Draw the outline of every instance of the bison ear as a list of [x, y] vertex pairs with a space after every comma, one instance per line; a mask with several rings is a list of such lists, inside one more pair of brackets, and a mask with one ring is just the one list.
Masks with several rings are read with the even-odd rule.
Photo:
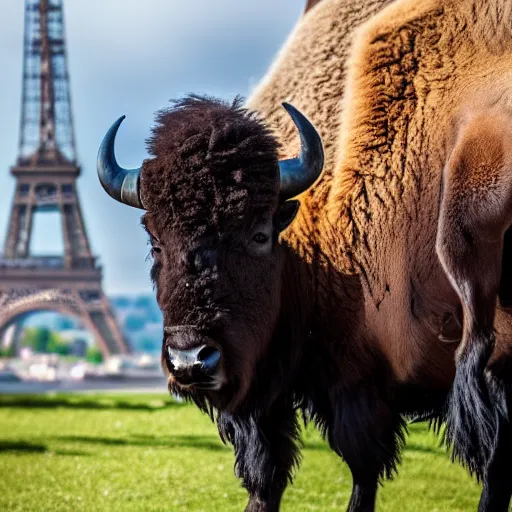
[[308, 12], [309, 10], [321, 1], [322, 0], [308, 0], [305, 8], [304, 13]]
[[288, 200], [280, 206], [276, 214], [275, 219], [275, 226], [278, 232], [285, 230], [291, 223], [297, 215], [300, 205], [300, 201], [296, 200]]

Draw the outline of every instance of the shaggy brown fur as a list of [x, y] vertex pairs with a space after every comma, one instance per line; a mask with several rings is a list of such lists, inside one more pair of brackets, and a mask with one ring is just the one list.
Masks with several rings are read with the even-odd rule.
[[284, 101], [291, 103], [308, 116], [323, 137], [325, 157], [324, 172], [314, 188], [301, 196], [301, 206], [294, 229], [286, 231], [285, 238], [311, 261], [311, 228], [317, 224], [319, 211], [323, 206], [330, 189], [333, 171], [337, 157], [338, 139], [343, 132], [341, 123], [343, 92], [346, 73], [346, 60], [350, 51], [354, 30], [393, 0], [367, 0], [355, 2], [351, 0], [322, 0], [301, 18], [266, 75], [247, 101], [246, 106], [258, 112], [273, 129], [281, 144], [280, 158], [294, 157], [300, 148], [294, 125], [280, 105]]
[[237, 224], [243, 223], [248, 215], [257, 215], [276, 206], [276, 194], [279, 189], [279, 175], [277, 163], [277, 143], [266, 126], [241, 106], [241, 100], [237, 99], [232, 105], [205, 97], [191, 96], [173, 103], [173, 108], [162, 110], [158, 115], [152, 137], [148, 141], [148, 149], [151, 155], [159, 158], [146, 160], [141, 178], [141, 198], [146, 209], [160, 216], [160, 223], [195, 238], [232, 231]]
[[[338, 261], [338, 268], [362, 275], [369, 297], [368, 307], [380, 312], [368, 316], [379, 339], [389, 339], [390, 332], [403, 332], [392, 344], [387, 341], [383, 347], [399, 379], [404, 381], [427, 372], [437, 383], [445, 373], [445, 349], [439, 344], [430, 349], [424, 338], [426, 332], [441, 333], [443, 325], [443, 312], [457, 316], [458, 301], [436, 255], [436, 234], [438, 230], [442, 172], [460, 134], [478, 122], [480, 113], [496, 112], [502, 117], [509, 109], [508, 74], [512, 64], [511, 8], [508, 2], [464, 0], [454, 2], [426, 1], [420, 3], [396, 2], [360, 30], [351, 62], [343, 134], [338, 151], [344, 156], [339, 162], [330, 199], [327, 204], [329, 225], [335, 225], [345, 245], [342, 250], [329, 251]], [[461, 193], [467, 185], [462, 178], [456, 193]], [[481, 146], [492, 153], [492, 145]]]

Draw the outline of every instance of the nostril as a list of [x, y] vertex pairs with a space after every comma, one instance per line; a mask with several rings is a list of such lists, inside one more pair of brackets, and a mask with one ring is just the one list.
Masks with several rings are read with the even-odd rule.
[[213, 347], [208, 345], [201, 348], [197, 355], [197, 361], [201, 362], [203, 366], [209, 369], [214, 369], [218, 364], [220, 360], [220, 351]]

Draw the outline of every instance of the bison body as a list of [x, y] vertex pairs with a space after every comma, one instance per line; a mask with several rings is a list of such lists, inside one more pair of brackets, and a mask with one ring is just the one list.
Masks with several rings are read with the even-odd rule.
[[[152, 240], [155, 263], [152, 274], [165, 323], [162, 358], [173, 391], [193, 400], [217, 421], [220, 435], [235, 447], [236, 469], [250, 495], [247, 511], [274, 512], [300, 458], [298, 410], [315, 423], [353, 472], [353, 487], [349, 511], [373, 511], [378, 482], [396, 472], [408, 419], [430, 419], [437, 427], [446, 421], [446, 439], [456, 457], [484, 483], [480, 511], [508, 511], [511, 492], [512, 433], [508, 410], [511, 404], [511, 279], [506, 259], [512, 251], [512, 160], [510, 156], [512, 89], [512, 8], [506, 0], [475, 0], [369, 1], [358, 7], [345, 0], [321, 0], [307, 12], [269, 74], [244, 107], [194, 96], [161, 113], [150, 141], [151, 158], [138, 171], [123, 171], [112, 159], [112, 136], [100, 153], [100, 176], [111, 196], [147, 210], [143, 220]], [[300, 141], [279, 103], [290, 100], [308, 115], [324, 139], [325, 171], [315, 185], [293, 199], [288, 182], [314, 164], [306, 159], [315, 144], [311, 128], [287, 107], [301, 135]], [[372, 18], [358, 29], [351, 51], [352, 27]], [[294, 183], [311, 183], [311, 174]], [[302, 158], [284, 161], [300, 151]]]

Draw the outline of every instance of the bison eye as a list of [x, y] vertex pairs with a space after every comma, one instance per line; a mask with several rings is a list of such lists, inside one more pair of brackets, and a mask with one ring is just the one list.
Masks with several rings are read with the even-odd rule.
[[151, 239], [151, 253], [152, 257], [159, 256], [161, 252], [161, 248], [157, 245], [158, 241], [153, 237]]
[[150, 234], [151, 253], [152, 255], [161, 253], [161, 248], [157, 245], [159, 244], [159, 240], [155, 237], [151, 235]]
[[267, 242], [268, 242], [269, 238], [267, 235], [261, 232], [257, 232], [253, 237], [253, 241], [259, 244], [263, 244]]

